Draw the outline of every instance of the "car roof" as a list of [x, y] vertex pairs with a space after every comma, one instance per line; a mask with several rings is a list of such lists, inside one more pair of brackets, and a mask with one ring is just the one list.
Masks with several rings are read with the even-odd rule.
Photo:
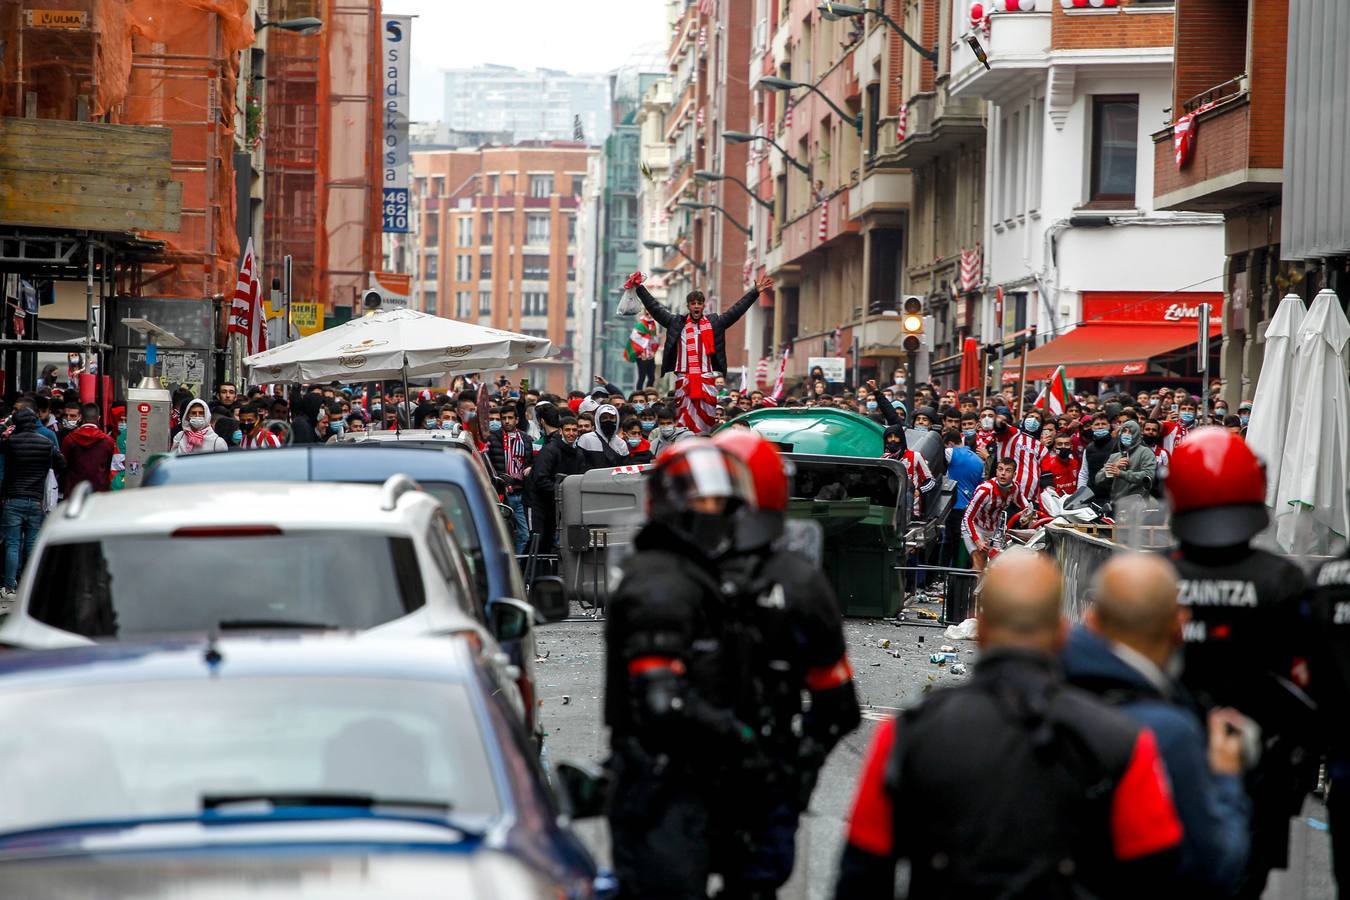
[[440, 508], [434, 497], [416, 490], [400, 496], [394, 510], [383, 509], [384, 488], [375, 485], [322, 482], [243, 482], [216, 482], [208, 486], [187, 484], [89, 494], [73, 518], [67, 503], [47, 518], [45, 528], [54, 536], [103, 536], [121, 534], [157, 534], [188, 525], [273, 525], [285, 529], [368, 531], [402, 533], [419, 510], [427, 516]]
[[237, 479], [262, 477], [278, 481], [334, 481], [379, 483], [393, 473], [404, 473], [415, 479], [435, 481], [476, 478], [476, 461], [467, 453], [450, 449], [403, 446], [374, 442], [361, 444], [313, 445], [231, 453], [201, 454], [161, 459], [146, 475], [147, 484], [157, 487], [178, 484], [215, 483]]
[[[151, 640], [108, 642], [72, 648], [0, 653], [0, 689], [105, 684], [119, 682], [173, 681], [204, 677], [336, 677], [385, 678], [463, 683], [471, 682], [475, 664], [464, 637], [443, 635], [431, 637], [392, 637], [344, 632], [279, 632], [275, 634], [220, 637], [170, 637]], [[213, 659], [208, 651], [214, 649], [219, 659]]]

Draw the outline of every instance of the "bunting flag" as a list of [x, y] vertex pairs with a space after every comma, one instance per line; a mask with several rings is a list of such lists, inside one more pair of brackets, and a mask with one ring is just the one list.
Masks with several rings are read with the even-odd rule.
[[792, 128], [794, 102], [792, 98], [788, 97], [785, 104], [785, 110], [783, 120], [783, 126], [785, 130]]
[[829, 232], [828, 200], [821, 202], [820, 213], [820, 217], [818, 229], [818, 240], [823, 243], [828, 240]]
[[768, 385], [768, 371], [769, 361], [767, 357], [761, 357], [758, 362], [755, 369], [754, 382], [756, 388], [763, 390]]
[[699, 50], [702, 51], [706, 49], [707, 41], [707, 31], [706, 26], [701, 26], [698, 33], [697, 42]]
[[1035, 408], [1047, 410], [1052, 416], [1059, 416], [1066, 412], [1069, 401], [1069, 393], [1067, 385], [1065, 366], [1061, 365], [1056, 370], [1045, 388], [1041, 391], [1034, 404]]
[[251, 236], [247, 243], [232, 302], [228, 331], [244, 335], [246, 355], [261, 353], [267, 349], [267, 335], [265, 315], [262, 304], [260, 275]]
[[703, 15], [711, 17], [715, 14], [715, 0], [700, 0], [699, 8], [699, 12]]
[[656, 344], [655, 323], [641, 316], [637, 321], [630, 335], [628, 344], [624, 352], [625, 359], [630, 362], [636, 362], [642, 354], [654, 349]]
[[975, 290], [978, 285], [982, 271], [982, 255], [980, 247], [977, 245], [969, 250], [962, 250], [960, 260], [960, 291], [967, 292]]
[[906, 104], [901, 104], [898, 110], [896, 125], [896, 140], [899, 142], [904, 140], [907, 132], [907, 126], [908, 108]]
[[773, 391], [770, 398], [776, 403], [782, 396], [786, 366], [790, 351], [790, 347], [784, 349]]

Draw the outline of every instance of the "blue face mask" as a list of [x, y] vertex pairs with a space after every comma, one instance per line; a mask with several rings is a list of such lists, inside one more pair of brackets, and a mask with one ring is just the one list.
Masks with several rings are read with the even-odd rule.
[[[118, 428], [119, 434], [124, 434], [127, 430], [127, 422], [120, 422]], [[1244, 425], [1246, 417], [1242, 417], [1244, 418]]]
[[1029, 416], [1024, 419], [1024, 430], [1032, 434], [1039, 432], [1041, 428], [1041, 423], [1038, 418]]
[[1190, 425], [1194, 423], [1196, 417], [1194, 413], [1188, 412], [1184, 412], [1180, 414], [1180, 419], [1183, 424]]
[[629, 437], [625, 439], [629, 447], [636, 448], [641, 442], [641, 438]]
[[636, 412], [641, 413], [646, 409], [646, 403], [634, 403], [633, 405]]
[[340, 435], [345, 431], [346, 425], [343, 421], [329, 422], [329, 429], [333, 434]]
[[977, 434], [977, 429], [963, 429], [962, 432], [963, 436], [968, 438], [973, 437]]
[[1104, 439], [1110, 435], [1110, 430], [1105, 428], [1103, 429], [1094, 429], [1092, 433], [1096, 439]]
[[653, 420], [645, 420], [641, 422], [641, 428], [644, 433], [649, 433], [656, 428], [656, 422]]
[[243, 439], [242, 431], [237, 430], [232, 433], [232, 444], [236, 445], [236, 446], [241, 444]]
[[1250, 417], [1249, 415], [1240, 415], [1239, 418], [1240, 424], [1244, 427], [1248, 426]]
[[878, 402], [870, 400], [866, 404], [866, 408], [870, 411], [874, 411], [878, 409]]
[[1126, 447], [1127, 448], [1133, 445], [1135, 439], [1133, 434], [1129, 432], [1122, 432], [1119, 438], [1122, 447]]
[[489, 422], [489, 431], [495, 433], [501, 431], [502, 427], [502, 423], [498, 420], [494, 420]]

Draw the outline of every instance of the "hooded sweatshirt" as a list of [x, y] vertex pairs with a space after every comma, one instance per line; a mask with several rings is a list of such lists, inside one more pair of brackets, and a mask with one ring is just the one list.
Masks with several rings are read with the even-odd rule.
[[[1143, 443], [1141, 426], [1133, 420], [1128, 420], [1119, 427], [1117, 438], [1119, 452], [1111, 456], [1108, 462], [1124, 457], [1128, 465], [1118, 476], [1109, 477], [1104, 467], [1095, 474], [1092, 484], [1100, 491], [1109, 489], [1109, 499], [1114, 502], [1125, 496], [1148, 496], [1156, 474], [1156, 460], [1152, 449]], [[1122, 438], [1127, 434], [1132, 436], [1132, 444], [1127, 448]]]
[[89, 482], [95, 491], [108, 491], [113, 459], [118, 453], [117, 447], [110, 436], [93, 423], [84, 423], [67, 435], [62, 443], [61, 449], [68, 465], [61, 484], [64, 495], [69, 496], [80, 482]]
[[692, 431], [680, 425], [676, 422], [670, 426], [669, 436], [665, 433], [664, 429], [659, 426], [652, 432], [649, 438], [651, 451], [654, 457], [658, 456], [665, 448], [678, 442], [695, 436]]
[[4, 460], [3, 494], [5, 499], [23, 499], [42, 502], [46, 493], [48, 471], [64, 472], [65, 461], [54, 443], [38, 433], [36, 412], [22, 407], [12, 417], [12, 429], [0, 443], [0, 457]]
[[588, 468], [607, 468], [624, 465], [629, 454], [629, 448], [626, 441], [619, 432], [618, 411], [614, 406], [606, 403], [597, 407], [595, 413], [596, 427], [594, 431], [582, 435], [576, 445], [583, 453]]
[[[193, 455], [202, 453], [223, 452], [228, 450], [227, 442], [214, 431], [209, 423], [210, 419], [210, 409], [204, 400], [194, 399], [187, 404], [182, 421], [182, 429], [174, 439], [171, 450], [176, 455]], [[207, 420], [208, 424], [199, 431], [193, 430], [189, 424], [194, 415], [199, 415]]]

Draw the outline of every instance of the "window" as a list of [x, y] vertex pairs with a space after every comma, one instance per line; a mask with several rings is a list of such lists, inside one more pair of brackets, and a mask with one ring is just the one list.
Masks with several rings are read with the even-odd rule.
[[573, 283], [576, 279], [576, 271], [573, 257], [569, 257], [568, 261], [567, 276], [567, 280]]
[[1093, 98], [1091, 182], [1090, 187], [1090, 199], [1094, 201], [1125, 201], [1133, 203], [1135, 195], [1138, 143], [1138, 100], [1137, 96], [1099, 96]]
[[526, 243], [532, 245], [547, 244], [550, 239], [550, 214], [528, 214], [527, 219], [527, 234]]
[[567, 240], [568, 244], [576, 244], [576, 223], [577, 217], [574, 215], [567, 215]]
[[480, 266], [479, 277], [484, 280], [492, 278], [492, 257], [489, 255], [482, 255], [480, 258]]
[[456, 258], [456, 277], [458, 281], [468, 281], [472, 279], [472, 268], [473, 256], [469, 254], [459, 254]]
[[424, 257], [424, 280], [435, 280], [438, 276], [438, 256], [429, 254]]
[[1028, 210], [1034, 212], [1041, 207], [1041, 172], [1043, 157], [1043, 130], [1045, 119], [1045, 100], [1041, 98], [1032, 101], [1028, 122], [1030, 130], [1029, 138], [1028, 185], [1027, 191], [1028, 195], [1027, 206]]
[[568, 290], [566, 297], [566, 317], [572, 317], [575, 315], [575, 292], [572, 290]]
[[573, 198], [579, 198], [582, 196], [584, 184], [584, 175], [580, 174], [573, 174], [571, 177], [571, 190]]
[[549, 257], [538, 255], [525, 255], [523, 261], [523, 279], [547, 279], [549, 275]]
[[479, 315], [490, 315], [491, 311], [491, 300], [492, 296], [491, 291], [479, 291]]
[[500, 180], [498, 175], [494, 174], [488, 177], [488, 194], [493, 195], [498, 195], [500, 192]]
[[553, 175], [529, 175], [529, 196], [536, 198], [548, 198], [553, 192]]
[[472, 247], [473, 225], [472, 217], [462, 216], [457, 219], [456, 247], [467, 248]]
[[493, 217], [491, 213], [484, 213], [481, 218], [480, 233], [480, 242], [483, 244], [491, 244], [493, 240]]
[[471, 305], [471, 294], [467, 291], [460, 291], [456, 293], [456, 317], [461, 320], [467, 319], [472, 314]]
[[546, 292], [527, 292], [522, 294], [522, 315], [529, 316], [540, 316], [547, 315], [548, 297]]

